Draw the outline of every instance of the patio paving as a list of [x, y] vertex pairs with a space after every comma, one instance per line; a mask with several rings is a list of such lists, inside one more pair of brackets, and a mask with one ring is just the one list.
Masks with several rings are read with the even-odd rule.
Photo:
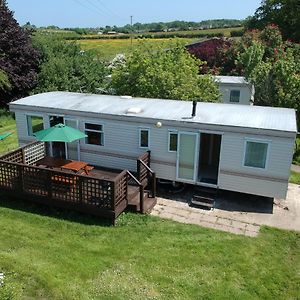
[[187, 202], [194, 192], [189, 190], [178, 194], [169, 195], [161, 192], [162, 196], [157, 198], [157, 204], [152, 211], [152, 215], [188, 224], [192, 224], [224, 231], [254, 237], [258, 235], [260, 226], [265, 225], [276, 227], [282, 229], [295, 230], [300, 231], [300, 185], [290, 184], [287, 197], [285, 200], [251, 196], [232, 192], [224, 192], [216, 201], [214, 210], [205, 210], [189, 206]]

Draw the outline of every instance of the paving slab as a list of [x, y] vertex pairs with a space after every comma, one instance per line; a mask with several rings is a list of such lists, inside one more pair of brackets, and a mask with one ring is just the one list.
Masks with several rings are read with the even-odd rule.
[[193, 224], [201, 226], [229, 232], [236, 234], [242, 234], [247, 236], [254, 237], [258, 235], [260, 226], [265, 225], [284, 229], [300, 231], [300, 185], [289, 184], [288, 191], [286, 199], [268, 199], [264, 198], [256, 200], [253, 204], [251, 201], [245, 202], [243, 195], [240, 195], [241, 199], [231, 199], [230, 197], [220, 200], [222, 205], [212, 210], [205, 210], [189, 206], [187, 202], [189, 200], [190, 194], [186, 197], [179, 197], [177, 194], [175, 200], [170, 197], [158, 197], [157, 204], [152, 211], [152, 215], [158, 216], [169, 219], [188, 224]]

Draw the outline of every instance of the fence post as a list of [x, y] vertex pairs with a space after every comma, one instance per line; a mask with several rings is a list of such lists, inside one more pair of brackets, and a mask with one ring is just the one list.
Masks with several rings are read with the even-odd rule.
[[20, 192], [23, 192], [23, 166], [21, 165], [18, 166], [19, 178], [19, 182], [18, 187]]
[[148, 155], [148, 163], [147, 164], [150, 169], [151, 154], [151, 151], [149, 150], [147, 151]]
[[141, 163], [139, 159], [137, 161], [137, 178], [140, 182], [141, 176]]
[[112, 181], [111, 183], [112, 185], [112, 192], [111, 205], [111, 209], [115, 212], [116, 196], [117, 192], [116, 191], [117, 186], [116, 186], [115, 182]]
[[143, 185], [140, 185], [140, 212], [143, 213], [144, 211], [144, 189]]
[[24, 148], [21, 149], [22, 155], [22, 163], [25, 164], [26, 162], [25, 156], [25, 152]]
[[125, 188], [126, 202], [127, 206], [128, 204], [128, 186], [129, 182], [128, 177], [129, 176], [127, 172], [127, 171], [126, 169], [125, 178], [125, 182], [126, 186]]
[[79, 174], [78, 178], [80, 179], [78, 179], [79, 191], [79, 202], [82, 203], [83, 202], [82, 199], [82, 178]]
[[152, 176], [152, 197], [155, 198], [156, 196], [156, 173], [153, 173]]
[[47, 177], [48, 181], [48, 199], [51, 200], [52, 198], [52, 171], [48, 170], [47, 169], [47, 173], [48, 177], [47, 175], [48, 179]]

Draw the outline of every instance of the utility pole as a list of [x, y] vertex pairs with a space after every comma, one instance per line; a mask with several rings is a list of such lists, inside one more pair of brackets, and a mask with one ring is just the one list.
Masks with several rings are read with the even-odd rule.
[[131, 45], [132, 47], [133, 39], [133, 17], [131, 14], [130, 18], [131, 30]]

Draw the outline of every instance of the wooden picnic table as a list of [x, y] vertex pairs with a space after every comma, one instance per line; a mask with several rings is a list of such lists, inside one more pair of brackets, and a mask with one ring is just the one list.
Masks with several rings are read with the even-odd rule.
[[70, 162], [69, 162], [62, 166], [62, 169], [65, 169], [70, 170], [76, 173], [82, 170], [85, 171], [85, 168], [88, 164], [86, 162], [78, 161], [72, 161]]
[[43, 165], [50, 168], [60, 168], [64, 170], [69, 170], [74, 172], [75, 173], [81, 172], [81, 171], [86, 173], [88, 176], [88, 172], [92, 170], [94, 168], [92, 166], [88, 166], [88, 163], [81, 161], [69, 160], [61, 158], [47, 156], [42, 159], [36, 162], [37, 165]]

